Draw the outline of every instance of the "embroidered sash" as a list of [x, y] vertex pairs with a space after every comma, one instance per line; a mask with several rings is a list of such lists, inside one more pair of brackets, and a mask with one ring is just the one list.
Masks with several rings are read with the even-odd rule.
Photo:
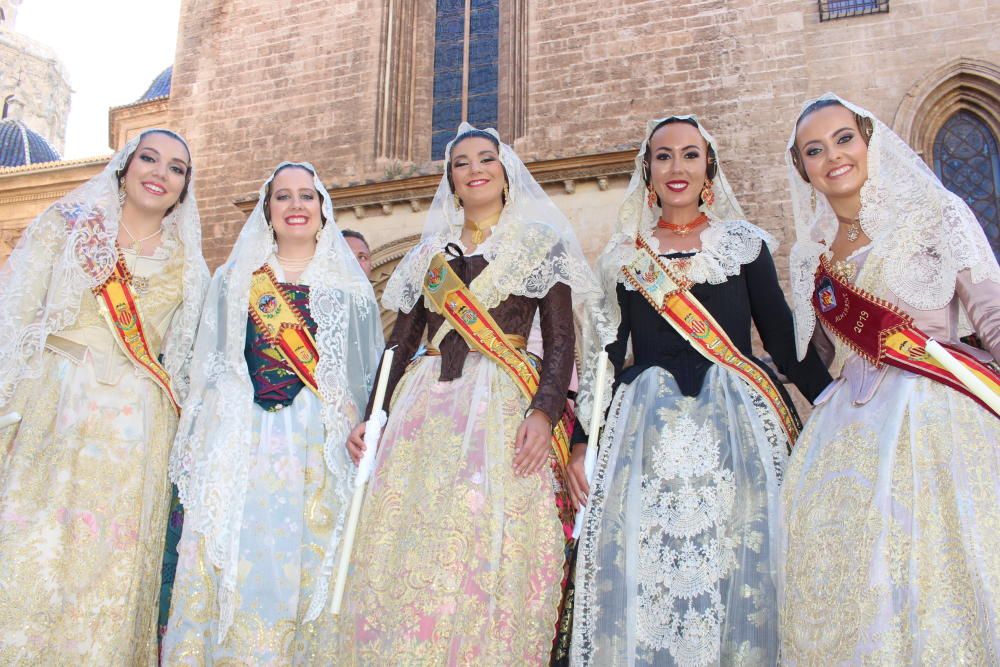
[[316, 344], [302, 315], [288, 297], [277, 281], [269, 265], [265, 263], [251, 278], [249, 305], [249, 315], [267, 342], [280, 355], [286, 366], [298, 376], [307, 387], [321, 397], [315, 375], [319, 355]]
[[722, 328], [690, 291], [690, 282], [673, 274], [641, 237], [636, 243], [639, 251], [633, 262], [622, 268], [626, 278], [682, 337], [708, 360], [734, 372], [765, 400], [774, 412], [782, 426], [790, 448], [795, 442], [801, 426], [795, 414], [788, 406], [770, 376], [736, 347]]
[[[424, 281], [424, 295], [462, 337], [470, 347], [490, 359], [511, 377], [526, 398], [530, 401], [538, 390], [540, 377], [538, 372], [525, 355], [515, 347], [488, 311], [448, 264], [444, 256], [439, 253], [433, 257]], [[561, 472], [565, 472], [565, 467], [569, 460], [570, 444], [567, 426], [564, 419], [560, 419], [553, 430], [552, 446]]]
[[164, 390], [174, 407], [179, 412], [180, 408], [172, 390], [170, 376], [152, 353], [131, 287], [132, 276], [119, 252], [113, 272], [103, 284], [93, 289], [102, 315], [108, 323], [116, 342], [130, 360]]
[[[815, 288], [812, 300], [814, 309], [820, 319], [848, 347], [877, 368], [888, 364], [942, 383], [968, 396], [996, 415], [983, 401], [970, 392], [960, 380], [927, 353], [925, 347], [930, 337], [915, 326], [911, 317], [893, 305], [841, 279], [832, 271], [828, 259], [821, 256], [815, 279]], [[987, 366], [959, 348], [950, 345], [939, 343], [994, 392], [1000, 395], [1000, 376]]]

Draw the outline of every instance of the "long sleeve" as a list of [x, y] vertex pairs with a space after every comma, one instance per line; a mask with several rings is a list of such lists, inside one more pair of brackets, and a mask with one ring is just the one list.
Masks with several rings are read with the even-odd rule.
[[761, 338], [764, 347], [771, 356], [779, 370], [790, 379], [811, 403], [832, 380], [825, 366], [812, 344], [802, 362], [796, 359], [793, 317], [780, 287], [773, 260], [766, 245], [762, 245], [760, 255], [745, 267], [752, 318]]
[[972, 284], [970, 270], [963, 270], [958, 275], [956, 290], [959, 298], [967, 312], [971, 323], [977, 335], [985, 348], [995, 360], [1000, 360], [1000, 284], [989, 280], [985, 280], [977, 284]]
[[631, 312], [627, 302], [626, 286], [619, 283], [616, 288], [616, 296], [621, 317], [615, 341], [606, 346], [606, 351], [613, 366], [616, 383], [624, 365], [631, 328]]
[[[395, 388], [402, 377], [409, 363], [419, 346], [425, 329], [427, 317], [427, 312], [421, 297], [409, 313], [398, 312], [392, 331], [386, 345], [386, 349], [396, 346], [382, 408], [387, 411]], [[374, 394], [378, 376], [381, 371], [381, 360], [375, 376], [376, 380], [369, 398], [365, 414], [365, 420], [369, 418], [373, 409]]]
[[563, 283], [556, 283], [539, 303], [540, 323], [543, 340], [543, 359], [539, 387], [529, 407], [540, 410], [548, 416], [552, 424], [556, 424], [564, 412], [567, 390], [571, 381], [575, 352], [575, 331], [574, 327], [571, 289]]

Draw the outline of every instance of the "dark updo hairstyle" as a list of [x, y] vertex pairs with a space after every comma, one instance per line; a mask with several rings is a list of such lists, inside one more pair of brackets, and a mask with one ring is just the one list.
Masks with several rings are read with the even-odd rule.
[[[667, 125], [678, 123], [684, 123], [701, 130], [698, 122], [693, 118], [670, 117], [663, 120], [654, 127], [648, 138], [643, 158], [643, 180], [648, 190], [651, 184], [651, 162], [652, 158], [651, 145], [651, 139], [661, 128]], [[718, 172], [717, 156], [713, 147], [706, 140], [707, 152], [707, 164], [706, 177], [711, 180], [715, 178]], [[663, 206], [657, 193], [656, 200], [658, 206]], [[699, 206], [704, 203], [699, 194]]]
[[[273, 183], [278, 174], [287, 169], [296, 168], [304, 170], [316, 179], [316, 173], [306, 165], [299, 163], [288, 163], [275, 170], [266, 185], [263, 204], [263, 210], [265, 219], [270, 226], [271, 224], [271, 217], [269, 203]], [[321, 217], [321, 227], [325, 227], [327, 220], [323, 208], [326, 200], [322, 192], [318, 190], [317, 191], [321, 201], [320, 209]]]
[[[475, 137], [487, 139], [495, 146], [499, 155], [500, 152], [500, 141], [492, 134], [483, 130], [475, 129], [464, 132], [457, 136], [455, 140], [451, 143], [451, 149], [457, 146], [464, 140]], [[446, 162], [446, 176], [450, 191], [453, 195], [455, 191], [452, 173], [451, 156], [451, 150], [449, 150]], [[505, 168], [501, 161], [501, 167], [504, 174], [505, 182], [509, 183], [509, 178]], [[502, 194], [502, 202], [506, 205], [506, 197]], [[463, 204], [459, 198], [459, 205]]]
[[127, 158], [123, 166], [116, 173], [116, 178], [120, 187], [122, 186], [125, 176], [138, 150], [138, 146], [145, 137], [152, 134], [160, 134], [174, 139], [180, 142], [185, 148], [188, 153], [189, 161], [184, 177], [185, 177], [184, 184], [177, 202], [166, 210], [165, 216], [170, 214], [180, 204], [184, 202], [188, 193], [193, 171], [193, 167], [190, 163], [190, 151], [184, 139], [176, 133], [169, 130], [161, 129], [154, 129], [143, 132], [140, 137], [139, 143], [136, 148]]
[[[796, 134], [800, 123], [809, 115], [821, 109], [835, 106], [846, 108], [838, 99], [820, 99], [808, 105], [799, 116], [795, 125]], [[872, 119], [857, 113], [853, 113], [854, 119], [865, 144], [869, 145], [874, 129], [874, 125]], [[801, 177], [806, 183], [810, 182], [803, 163], [796, 138], [789, 149], [793, 165]]]

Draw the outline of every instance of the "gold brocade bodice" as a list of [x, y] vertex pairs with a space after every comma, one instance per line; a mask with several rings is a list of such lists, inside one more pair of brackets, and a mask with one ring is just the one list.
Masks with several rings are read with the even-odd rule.
[[[153, 356], [158, 356], [175, 311], [182, 301], [184, 256], [182, 247], [177, 243], [169, 254], [158, 252], [153, 256], [138, 256], [129, 249], [121, 249], [126, 264], [133, 273], [132, 290]], [[71, 327], [49, 336], [45, 346], [48, 351], [64, 356], [78, 364], [84, 363], [89, 353], [98, 381], [105, 384], [117, 384], [122, 375], [134, 366], [119, 346], [99, 308], [97, 297], [88, 289], [82, 296], [77, 320]]]

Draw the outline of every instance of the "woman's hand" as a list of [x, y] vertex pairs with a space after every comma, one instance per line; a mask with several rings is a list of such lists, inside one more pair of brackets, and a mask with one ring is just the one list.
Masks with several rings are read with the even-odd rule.
[[569, 495], [575, 509], [579, 511], [587, 502], [589, 495], [589, 485], [586, 478], [585, 467], [584, 463], [588, 445], [584, 443], [578, 443], [572, 447], [570, 459], [567, 466], [567, 481], [569, 488]]
[[552, 434], [552, 427], [545, 413], [535, 409], [530, 411], [518, 428], [515, 438], [515, 456], [513, 464], [516, 475], [527, 476], [537, 473], [542, 467], [548, 456]]
[[352, 430], [348, 438], [346, 445], [349, 454], [355, 465], [358, 465], [366, 449], [364, 442], [364, 437], [366, 430], [366, 426], [367, 422], [363, 421]]

